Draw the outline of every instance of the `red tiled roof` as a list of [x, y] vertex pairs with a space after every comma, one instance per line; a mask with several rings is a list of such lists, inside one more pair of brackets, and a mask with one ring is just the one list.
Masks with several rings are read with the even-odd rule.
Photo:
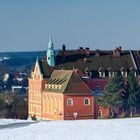
[[106, 85], [109, 81], [109, 78], [98, 78], [96, 79], [86, 79], [84, 80], [90, 88], [94, 91], [95, 91], [97, 85], [99, 85], [100, 89], [100, 91], [104, 91], [104, 89]]

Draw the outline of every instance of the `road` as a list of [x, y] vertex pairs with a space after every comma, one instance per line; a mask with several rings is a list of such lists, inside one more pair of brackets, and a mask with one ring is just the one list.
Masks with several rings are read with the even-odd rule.
[[35, 122], [27, 122], [13, 123], [4, 125], [0, 125], [0, 129], [7, 129], [12, 128], [23, 127], [27, 126], [31, 124], [38, 123], [38, 121], [33, 121]]

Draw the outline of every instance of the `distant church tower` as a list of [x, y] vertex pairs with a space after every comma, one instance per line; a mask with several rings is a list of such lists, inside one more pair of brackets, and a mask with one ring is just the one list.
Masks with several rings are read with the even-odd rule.
[[53, 66], [55, 66], [55, 53], [53, 45], [52, 39], [50, 36], [49, 40], [47, 54], [47, 61], [48, 65]]

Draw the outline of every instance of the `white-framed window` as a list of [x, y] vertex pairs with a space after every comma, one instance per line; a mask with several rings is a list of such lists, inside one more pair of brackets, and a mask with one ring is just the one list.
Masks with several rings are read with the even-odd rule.
[[52, 89], [54, 89], [55, 85], [52, 84]]
[[59, 88], [58, 87], [58, 85], [55, 85], [55, 89]]
[[89, 98], [85, 98], [84, 101], [84, 105], [90, 105], [90, 99]]
[[59, 85], [58, 87], [60, 91], [62, 86], [62, 85]]
[[72, 106], [73, 105], [73, 101], [70, 97], [68, 100], [67, 98], [67, 106]]
[[108, 73], [110, 78], [111, 76], [112, 78], [112, 72], [110, 71]]

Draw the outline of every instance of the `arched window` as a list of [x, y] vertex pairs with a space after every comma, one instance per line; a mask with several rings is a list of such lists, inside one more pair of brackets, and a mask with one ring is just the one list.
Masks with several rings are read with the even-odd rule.
[[84, 105], [90, 105], [90, 101], [89, 98], [85, 98], [84, 101]]
[[98, 118], [102, 118], [103, 116], [102, 117], [103, 113], [102, 115], [102, 110], [99, 110], [98, 113]]
[[73, 101], [70, 97], [68, 100], [67, 98], [67, 106], [72, 106], [73, 105]]

